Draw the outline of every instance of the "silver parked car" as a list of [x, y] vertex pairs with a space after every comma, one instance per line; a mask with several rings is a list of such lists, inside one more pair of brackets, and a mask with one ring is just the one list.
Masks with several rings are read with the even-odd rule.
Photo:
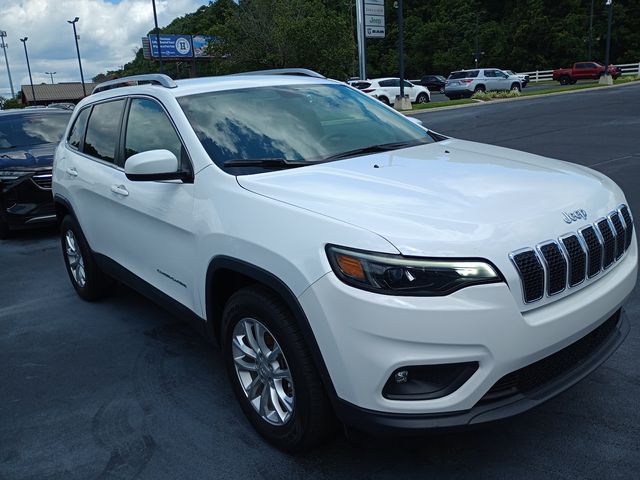
[[458, 71], [451, 73], [448, 78], [444, 88], [445, 95], [450, 99], [470, 97], [477, 92], [491, 91], [516, 90], [521, 91], [522, 87], [520, 78], [516, 75], [511, 75], [499, 69], [493, 68], [486, 68], [484, 69], [474, 69]]

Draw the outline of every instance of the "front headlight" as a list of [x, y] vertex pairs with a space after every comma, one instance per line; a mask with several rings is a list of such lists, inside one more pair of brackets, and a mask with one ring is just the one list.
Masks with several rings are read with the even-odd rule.
[[362, 289], [384, 294], [407, 296], [441, 296], [448, 295], [462, 288], [473, 285], [502, 282], [502, 278], [496, 268], [487, 262], [482, 260], [434, 259], [420, 258], [360, 251], [337, 246], [327, 245], [326, 250], [331, 266], [336, 275], [346, 284]]

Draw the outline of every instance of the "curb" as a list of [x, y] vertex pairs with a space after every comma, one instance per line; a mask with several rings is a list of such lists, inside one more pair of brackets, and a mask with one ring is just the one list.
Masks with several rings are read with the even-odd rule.
[[408, 116], [422, 114], [437, 111], [470, 107], [476, 107], [482, 105], [487, 105], [535, 99], [537, 97], [544, 97], [582, 93], [597, 90], [625, 87], [631, 85], [640, 85], [640, 81], [631, 81], [631, 82], [615, 85], [605, 85], [575, 90], [554, 92], [536, 95], [530, 95], [512, 98], [499, 99], [488, 101], [475, 100], [476, 103], [465, 104], [461, 105], [452, 105], [412, 111], [398, 112]]

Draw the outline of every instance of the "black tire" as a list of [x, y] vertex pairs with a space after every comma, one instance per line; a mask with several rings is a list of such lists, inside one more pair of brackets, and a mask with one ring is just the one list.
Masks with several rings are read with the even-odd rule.
[[[70, 280], [74, 288], [80, 297], [87, 301], [95, 301], [105, 297], [112, 292], [114, 284], [114, 280], [101, 271], [95, 261], [85, 238], [79, 226], [76, 221], [71, 215], [66, 215], [61, 224], [61, 243], [65, 265]], [[76, 247], [81, 255], [84, 283], [76, 279], [72, 270], [71, 261], [69, 257], [67, 233], [71, 232]]]
[[[225, 305], [222, 322], [224, 360], [232, 387], [243, 411], [252, 425], [268, 442], [285, 451], [298, 452], [307, 450], [321, 443], [330, 437], [337, 429], [338, 424], [323, 386], [299, 327], [286, 305], [279, 297], [266, 288], [259, 285], [252, 285], [235, 292]], [[243, 319], [256, 320], [266, 327], [280, 347], [292, 378], [295, 397], [294, 407], [289, 419], [283, 425], [275, 425], [262, 418], [250, 402], [241, 383], [234, 363], [233, 343], [234, 327]]]
[[521, 88], [520, 84], [516, 83], [513, 83], [511, 86], [511, 91], [516, 90], [519, 92], [521, 92]]
[[569, 85], [571, 81], [571, 78], [567, 76], [563, 76], [559, 78], [560, 85]]
[[377, 97], [379, 101], [380, 101], [386, 105], [390, 105], [390, 103], [389, 99], [385, 96], [384, 96]]
[[577, 82], [577, 80], [571, 80], [570, 85], [575, 85]]
[[474, 90], [474, 93], [483, 92], [487, 91], [484, 85], [477, 85]]
[[417, 97], [416, 99], [416, 103], [421, 104], [425, 104], [430, 102], [428, 95], [424, 93], [420, 93]]

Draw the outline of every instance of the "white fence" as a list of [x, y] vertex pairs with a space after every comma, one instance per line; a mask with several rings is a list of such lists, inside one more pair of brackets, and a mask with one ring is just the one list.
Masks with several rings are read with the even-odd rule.
[[[530, 82], [534, 82], [547, 81], [553, 80], [553, 70], [535, 70], [537, 71], [524, 72], [520, 72], [520, 74], [528, 74], [530, 77]], [[640, 63], [631, 63], [629, 64], [618, 64], [617, 66], [621, 68], [622, 72], [622, 75], [636, 75], [640, 76]]]

